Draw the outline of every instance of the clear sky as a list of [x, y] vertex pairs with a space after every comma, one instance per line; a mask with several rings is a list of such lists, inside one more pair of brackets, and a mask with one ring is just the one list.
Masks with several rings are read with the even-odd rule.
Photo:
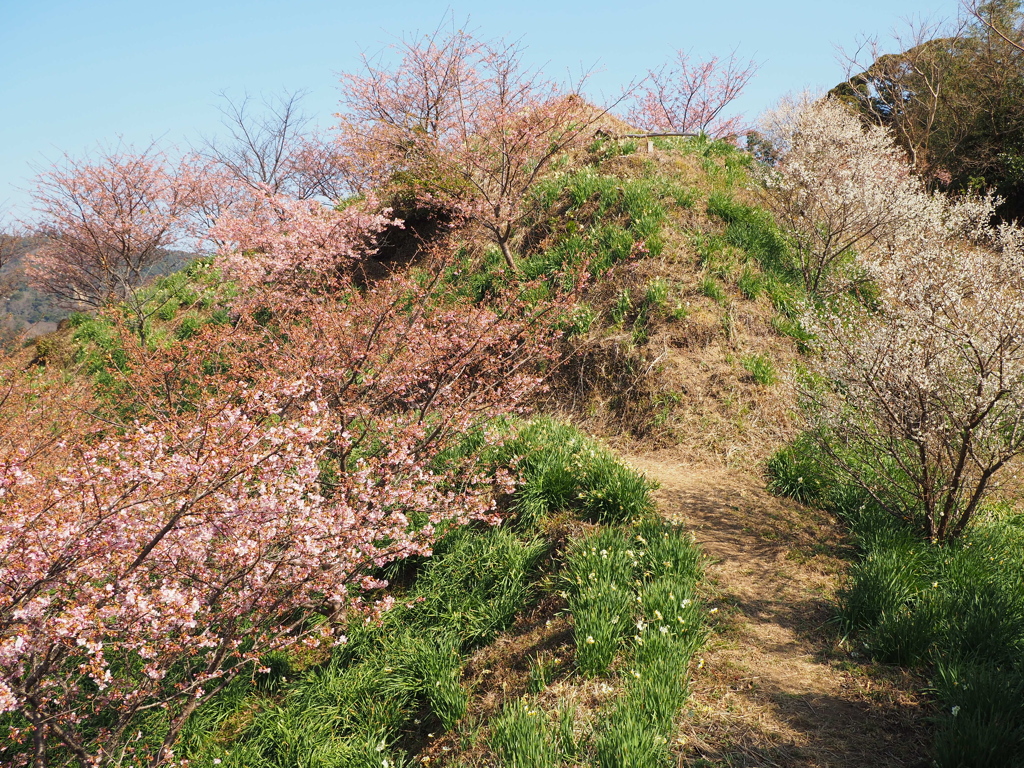
[[323, 125], [330, 125], [337, 98], [336, 73], [354, 69], [361, 51], [376, 52], [401, 34], [435, 28], [448, 9], [486, 37], [523, 38], [531, 61], [555, 76], [597, 65], [592, 90], [608, 94], [666, 60], [673, 50], [683, 48], [700, 57], [734, 50], [764, 63], [738, 107], [753, 116], [787, 92], [832, 87], [842, 76], [834, 46], [851, 47], [859, 34], [885, 34], [906, 18], [946, 19], [956, 15], [957, 0], [861, 0], [857, 2], [766, 0], [521, 0], [514, 2], [399, 0], [0, 0], [0, 205], [24, 214], [33, 171], [67, 152], [75, 156], [122, 135], [127, 142], [144, 146], [154, 139], [181, 147], [218, 132], [218, 92], [235, 96], [303, 89], [309, 91], [303, 107]]

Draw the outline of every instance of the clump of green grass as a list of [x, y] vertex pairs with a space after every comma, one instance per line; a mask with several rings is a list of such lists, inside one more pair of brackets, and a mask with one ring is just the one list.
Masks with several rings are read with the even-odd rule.
[[653, 509], [652, 484], [634, 470], [621, 463], [614, 455], [575, 428], [549, 419], [538, 419], [523, 426], [518, 433], [495, 457], [496, 464], [517, 463], [522, 479], [512, 504], [521, 522], [529, 524], [549, 513], [561, 509], [577, 510], [588, 520], [599, 522], [624, 522], [641, 517]]
[[888, 513], [838, 471], [813, 440], [806, 435], [773, 456], [768, 465], [771, 490], [832, 510], [850, 523], [861, 557], [850, 569], [847, 582], [837, 595], [837, 620], [845, 635], [879, 661], [930, 670], [944, 712], [937, 720], [934, 760], [942, 768], [966, 766], [1013, 766], [1024, 751], [1024, 668], [1020, 663], [1024, 649], [1024, 515], [1011, 508], [991, 507], [959, 540], [939, 546], [924, 541], [914, 523], [914, 510], [908, 501], [903, 520]]
[[614, 528], [607, 528], [577, 543], [569, 552], [563, 572], [563, 577], [567, 586], [567, 598], [573, 618], [577, 653], [577, 666], [584, 675], [594, 676], [606, 673], [615, 657], [623, 640], [632, 630], [635, 599], [630, 586], [638, 563], [630, 542], [623, 532]]
[[632, 642], [622, 666], [621, 676], [625, 682], [624, 692], [598, 730], [595, 747], [598, 766], [613, 768], [665, 766], [675, 718], [688, 697], [687, 677], [690, 661], [705, 641], [707, 634], [696, 590], [701, 571], [699, 552], [690, 538], [677, 528], [661, 521], [649, 520], [636, 527], [633, 539], [640, 575], [637, 588], [638, 618], [632, 628]]
[[643, 301], [644, 305], [650, 308], [654, 311], [663, 311], [667, 305], [669, 289], [669, 283], [664, 279], [659, 278], [651, 281], [648, 285]]
[[720, 283], [712, 276], [706, 275], [699, 285], [700, 292], [717, 303], [724, 306], [728, 301], [727, 297]]
[[794, 320], [799, 316], [804, 305], [804, 295], [801, 289], [771, 273], [765, 275], [763, 282], [765, 292], [777, 312], [786, 318]]
[[619, 327], [623, 326], [627, 317], [633, 310], [633, 305], [629, 289], [625, 288], [617, 293], [610, 312], [610, 317], [613, 324]]
[[561, 661], [550, 652], [543, 651], [530, 660], [527, 690], [531, 693], [540, 693], [553, 681], [561, 666]]
[[813, 504], [827, 508], [829, 504], [828, 492], [835, 480], [833, 472], [828, 462], [823, 459], [819, 448], [810, 434], [804, 434], [772, 455], [766, 463], [767, 489], [774, 494], [791, 498], [805, 504]]
[[597, 737], [595, 747], [597, 765], [601, 768], [661, 768], [668, 764], [669, 756], [667, 739], [655, 729], [641, 706], [622, 706], [614, 710]]
[[796, 341], [798, 350], [805, 354], [809, 352], [810, 344], [814, 338], [813, 334], [806, 330], [799, 321], [786, 316], [782, 314], [778, 314], [773, 317], [770, 322], [772, 327], [781, 335], [790, 337]]
[[619, 328], [625, 327], [628, 321], [632, 324], [630, 329], [633, 342], [638, 345], [645, 344], [649, 337], [651, 323], [654, 318], [664, 313], [667, 307], [669, 290], [669, 283], [663, 279], [655, 279], [650, 282], [640, 300], [635, 301], [629, 289], [625, 288], [618, 292], [609, 312], [609, 317], [613, 325]]
[[773, 384], [777, 381], [777, 375], [774, 366], [769, 356], [763, 354], [747, 355], [740, 360], [743, 367], [757, 384], [764, 386], [769, 386]]
[[412, 596], [416, 602], [407, 608], [396, 609], [388, 614], [387, 621], [432, 631], [446, 630], [459, 637], [464, 645], [471, 647], [486, 642], [509, 625], [515, 615], [530, 599], [533, 571], [547, 550], [544, 541], [531, 538], [522, 539], [505, 526], [481, 532], [470, 529], [460, 529], [450, 534], [435, 547], [435, 554], [420, 570]]
[[747, 266], [745, 266], [737, 282], [737, 286], [742, 294], [749, 300], [755, 300], [765, 291], [761, 274]]
[[934, 759], [937, 765], [945, 767], [958, 766], [1004, 766], [1016, 768], [1024, 752], [1024, 667], [1019, 660], [1015, 663], [1001, 665], [981, 664], [969, 662], [939, 662], [935, 684], [936, 694], [944, 705], [938, 720], [938, 731], [934, 746]]
[[499, 764], [505, 768], [552, 768], [561, 765], [561, 757], [553, 725], [545, 712], [527, 700], [517, 700], [505, 706], [501, 714], [493, 723], [488, 743], [498, 758]]
[[564, 320], [561, 327], [569, 338], [584, 336], [589, 332], [599, 317], [590, 304], [581, 302], [575, 306], [569, 317]]
[[731, 245], [740, 248], [756, 260], [763, 270], [795, 285], [800, 283], [800, 275], [795, 266], [790, 248], [785, 236], [768, 211], [739, 202], [728, 192], [719, 191], [711, 194], [708, 199], [707, 210], [709, 215], [722, 219], [726, 224], [725, 241]]

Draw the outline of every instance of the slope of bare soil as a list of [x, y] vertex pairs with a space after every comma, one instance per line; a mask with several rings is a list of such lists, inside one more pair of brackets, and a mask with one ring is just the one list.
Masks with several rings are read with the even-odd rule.
[[929, 708], [919, 693], [924, 682], [907, 674], [865, 664], [837, 642], [829, 604], [843, 570], [846, 545], [838, 528], [828, 516], [770, 496], [759, 479], [741, 470], [684, 464], [676, 450], [624, 457], [661, 486], [657, 494], [662, 514], [689, 527], [708, 555], [709, 588], [714, 605], [715, 632], [694, 675], [692, 707], [680, 727], [679, 766], [787, 766], [817, 768], [928, 766], [925, 721]]

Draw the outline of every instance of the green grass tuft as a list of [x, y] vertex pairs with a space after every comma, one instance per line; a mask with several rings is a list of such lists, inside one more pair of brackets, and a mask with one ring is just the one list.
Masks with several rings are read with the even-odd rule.
[[757, 384], [764, 386], [769, 386], [773, 384], [777, 381], [777, 375], [773, 364], [770, 358], [762, 354], [756, 354], [743, 357], [741, 363], [743, 367]]
[[493, 722], [488, 743], [498, 758], [499, 765], [505, 768], [557, 768], [561, 763], [562, 752], [554, 726], [545, 712], [527, 699], [522, 699], [506, 705], [501, 714]]

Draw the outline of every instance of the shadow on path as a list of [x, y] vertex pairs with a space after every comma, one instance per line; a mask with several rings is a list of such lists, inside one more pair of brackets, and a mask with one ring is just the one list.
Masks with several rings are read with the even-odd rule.
[[917, 694], [922, 681], [897, 670], [864, 666], [836, 646], [830, 602], [849, 550], [835, 524], [826, 516], [769, 495], [757, 478], [724, 469], [686, 466], [660, 455], [625, 458], [662, 486], [656, 493], [662, 515], [687, 525], [709, 557], [708, 575], [716, 590], [715, 634], [705, 651], [702, 668], [694, 674], [691, 717], [683, 724], [679, 765], [848, 768], [928, 765], [923, 708]]

